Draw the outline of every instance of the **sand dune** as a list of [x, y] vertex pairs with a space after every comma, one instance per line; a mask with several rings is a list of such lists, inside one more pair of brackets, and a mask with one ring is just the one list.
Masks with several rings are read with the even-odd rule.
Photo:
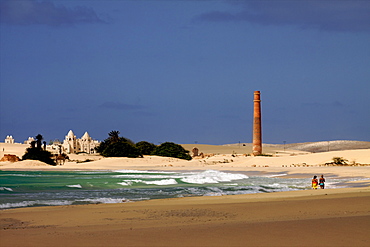
[[[287, 144], [286, 143], [285, 148], [296, 150], [311, 152], [317, 152], [338, 151], [346, 150], [361, 149], [370, 149], [370, 142], [360, 141], [338, 140], [334, 140], [336, 141], [325, 141], [317, 142], [299, 143]], [[279, 145], [280, 147], [283, 145]]]
[[[244, 146], [226, 146], [204, 145], [197, 145], [199, 152], [217, 154], [210, 157], [188, 161], [172, 158], [153, 156], [146, 156], [143, 158], [104, 158], [97, 155], [77, 154], [71, 154], [70, 157], [75, 162], [67, 162], [62, 166], [51, 166], [38, 161], [27, 160], [13, 163], [9, 162], [0, 162], [0, 169], [5, 170], [12, 170], [16, 169], [23, 170], [82, 170], [86, 169], [91, 170], [117, 170], [121, 169], [158, 170], [205, 170], [209, 169], [222, 170], [245, 171], [276, 172], [282, 171], [288, 173], [306, 173], [310, 174], [329, 173], [347, 176], [361, 176], [370, 177], [370, 166], [324, 166], [325, 163], [332, 161], [333, 157], [342, 157], [350, 163], [370, 164], [370, 149], [366, 149], [335, 151], [316, 153], [312, 153], [290, 150], [270, 149], [275, 151], [274, 157], [265, 157], [261, 156], [255, 157], [243, 155], [248, 147]], [[13, 154], [21, 156], [24, 152], [28, 145], [18, 144], [5, 144], [1, 143], [0, 149], [5, 149], [5, 153]], [[189, 144], [184, 146], [191, 150], [193, 145]], [[82, 162], [88, 160], [94, 160], [89, 162]]]

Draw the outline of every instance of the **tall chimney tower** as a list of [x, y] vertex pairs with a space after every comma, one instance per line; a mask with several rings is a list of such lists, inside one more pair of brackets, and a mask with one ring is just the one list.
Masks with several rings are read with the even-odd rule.
[[260, 91], [255, 91], [254, 94], [254, 113], [253, 132], [253, 155], [261, 155], [262, 153], [262, 136], [261, 117], [261, 108]]

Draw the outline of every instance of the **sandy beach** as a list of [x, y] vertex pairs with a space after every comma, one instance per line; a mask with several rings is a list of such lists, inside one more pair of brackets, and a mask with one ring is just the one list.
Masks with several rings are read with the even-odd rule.
[[[139, 159], [119, 158], [104, 158], [92, 155], [70, 155], [74, 162], [68, 162], [61, 166], [49, 166], [37, 161], [0, 162], [0, 170], [118, 170], [123, 169], [171, 171], [182, 170], [210, 170], [286, 174], [286, 177], [310, 177], [320, 174], [363, 178], [360, 182], [351, 184], [351, 188], [316, 190], [307, 190], [227, 196], [179, 198], [144, 201], [131, 203], [58, 206], [50, 207], [37, 207], [1, 210], [0, 246], [310, 246], [314, 245], [337, 246], [370, 246], [370, 167], [357, 164], [370, 164], [370, 150], [366, 149], [312, 153], [289, 150], [275, 150], [275, 157], [246, 157], [240, 147], [209, 146], [205, 145], [200, 148], [201, 152], [217, 154], [210, 157], [188, 161], [162, 157], [148, 156]], [[21, 143], [17, 147], [2, 143], [1, 148], [4, 152], [21, 156], [25, 147]], [[333, 157], [343, 157], [357, 166], [325, 166], [325, 162], [331, 162]], [[93, 160], [88, 162], [80, 161]]]
[[311, 246], [323, 243], [327, 246], [369, 246], [370, 237], [370, 188], [283, 192], [277, 193], [203, 198], [205, 197], [156, 200], [133, 203], [106, 205], [95, 205], [31, 208], [7, 210], [1, 212], [1, 246]]
[[[274, 154], [274, 157], [265, 157], [261, 156], [255, 157], [244, 155], [251, 152], [251, 146], [228, 146], [206, 145], [198, 144], [199, 151], [212, 156], [201, 158], [195, 158], [190, 161], [172, 158], [155, 156], [146, 156], [143, 158], [104, 158], [98, 155], [80, 154], [68, 154], [72, 162], [67, 162], [61, 166], [51, 166], [41, 162], [32, 160], [27, 160], [13, 163], [9, 162], [0, 162], [0, 170], [118, 170], [125, 169], [148, 170], [205, 170], [236, 171], [253, 172], [297, 174], [295, 175], [308, 174], [303, 176], [313, 177], [310, 175], [333, 174], [340, 176], [361, 177], [370, 178], [370, 149], [362, 149], [313, 153], [294, 150], [282, 150], [269, 147], [264, 149], [267, 152]], [[21, 157], [29, 146], [25, 144], [10, 144], [0, 143], [0, 158], [5, 154], [13, 154]], [[333, 161], [332, 157], [342, 157], [347, 160], [349, 164], [355, 163], [363, 165], [347, 166], [325, 166], [324, 164]], [[190, 150], [196, 145], [192, 144], [185, 144], [184, 147], [188, 150]]]

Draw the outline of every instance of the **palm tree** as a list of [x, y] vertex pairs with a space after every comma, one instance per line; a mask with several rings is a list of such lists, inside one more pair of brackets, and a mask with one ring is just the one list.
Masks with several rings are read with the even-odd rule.
[[32, 141], [30, 144], [32, 149], [34, 149], [36, 145], [36, 141]]
[[120, 132], [118, 131], [112, 130], [114, 131], [112, 131], [108, 134], [111, 141], [111, 143], [115, 143], [119, 141], [119, 136]]
[[40, 134], [39, 134], [35, 137], [36, 139], [37, 146], [36, 144], [37, 149], [41, 150], [42, 149], [41, 145], [43, 138], [44, 137]]

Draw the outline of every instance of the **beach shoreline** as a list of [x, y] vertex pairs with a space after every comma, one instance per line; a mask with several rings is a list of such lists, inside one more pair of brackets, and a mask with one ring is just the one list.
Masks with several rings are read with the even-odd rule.
[[[310, 246], [323, 243], [327, 246], [370, 246], [370, 166], [323, 166], [334, 157], [339, 156], [358, 163], [370, 164], [370, 149], [295, 155], [286, 155], [282, 157], [250, 157], [232, 154], [217, 154], [207, 158], [187, 161], [172, 158], [149, 156], [140, 159], [120, 158], [102, 158], [94, 155], [94, 161], [86, 162], [67, 162], [62, 166], [50, 166], [38, 161], [0, 162], [0, 171], [96, 171], [100, 170], [111, 171], [127, 170], [176, 172], [177, 171], [200, 171], [211, 170], [236, 173], [267, 175], [276, 175], [282, 178], [306, 178], [309, 182], [313, 175], [332, 177], [362, 178], [345, 185], [352, 188], [308, 190], [221, 196], [209, 196], [163, 199], [156, 199], [131, 203], [74, 205], [18, 208], [1, 210], [0, 246], [160, 246]], [[85, 155], [73, 156], [83, 161], [92, 157]]]
[[112, 204], [81, 205], [12, 209], [2, 211], [1, 220], [0, 236], [2, 240], [0, 246], [155, 246], [308, 246], [323, 242], [328, 246], [369, 246], [370, 216], [369, 208], [370, 198], [370, 187], [356, 188], [296, 191], [213, 197], [196, 197], [152, 200], [132, 203]]

